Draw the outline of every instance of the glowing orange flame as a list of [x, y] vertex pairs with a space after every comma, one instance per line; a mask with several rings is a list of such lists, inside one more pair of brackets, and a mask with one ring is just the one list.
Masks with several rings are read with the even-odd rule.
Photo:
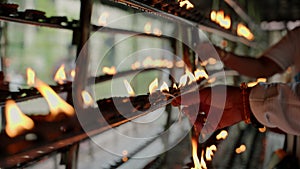
[[230, 16], [226, 15], [225, 17], [224, 15], [224, 11], [222, 10], [217, 11], [217, 12], [213, 10], [212, 12], [211, 10], [210, 16], [211, 20], [215, 22], [221, 26], [222, 27], [226, 29], [230, 29], [231, 25], [231, 20]]
[[92, 106], [94, 103], [94, 99], [93, 101], [92, 97], [89, 92], [88, 92], [84, 90], [81, 92], [81, 94], [83, 101], [84, 105], [87, 106]]
[[215, 154], [212, 152], [217, 150], [217, 149], [215, 145], [211, 145], [211, 146], [206, 148], [206, 152], [205, 156], [207, 161], [211, 161], [212, 160], [212, 156]]
[[199, 168], [201, 169], [204, 168], [202, 169], [207, 169], [206, 162], [205, 164], [204, 157], [204, 153], [203, 149], [201, 155], [201, 159], [200, 163], [202, 168]]
[[247, 83], [248, 88], [249, 87], [253, 87], [259, 83], [261, 82], [265, 82], [268, 80], [265, 78], [258, 78], [255, 82], [251, 82]]
[[209, 64], [213, 65], [217, 63], [217, 60], [215, 58], [211, 58], [211, 57], [207, 60]]
[[194, 82], [196, 82], [196, 78], [195, 77], [190, 71], [186, 71], [186, 75], [187, 75], [189, 79], [189, 83], [187, 84], [190, 84]]
[[266, 127], [265, 126], [264, 127], [257, 129], [260, 130], [258, 131], [262, 133], [266, 132]]
[[161, 92], [165, 91], [169, 92], [169, 88], [166, 82], [163, 82], [162, 86], [161, 84], [160, 90]]
[[152, 82], [151, 83], [149, 86], [149, 93], [152, 94], [158, 87], [158, 79], [157, 78]]
[[161, 36], [162, 35], [162, 31], [160, 29], [156, 28], [154, 28], [153, 33], [154, 34], [158, 36]]
[[143, 66], [147, 68], [147, 67], [151, 67], [153, 64], [153, 60], [149, 55], [148, 58], [147, 56], [143, 62]]
[[113, 65], [111, 68], [107, 67], [103, 67], [102, 72], [105, 74], [111, 75], [115, 75], [116, 73], [116, 69]]
[[132, 70], [136, 70], [136, 69], [140, 68], [141, 65], [139, 61], [137, 61], [131, 65]]
[[197, 149], [198, 145], [197, 144], [197, 140], [196, 138], [192, 138], [192, 155], [194, 164], [194, 168], [190, 168], [193, 169], [201, 169], [201, 167], [199, 159], [197, 153]]
[[225, 11], [221, 10], [217, 12], [216, 17], [216, 23], [220, 24], [221, 20], [222, 21], [224, 17], [224, 12]]
[[107, 21], [109, 16], [109, 13], [105, 12], [101, 14], [98, 20], [99, 27], [100, 26], [106, 26], [107, 25]]
[[230, 29], [231, 25], [231, 20], [230, 16], [226, 15], [228, 16], [224, 16], [226, 17], [221, 21], [220, 25], [226, 29]]
[[190, 9], [195, 7], [194, 6], [192, 3], [187, 0], [180, 0], [179, 2], [179, 6], [182, 7], [185, 5], [186, 5], [186, 9]]
[[228, 135], [228, 132], [226, 130], [222, 130], [216, 137], [217, 140], [226, 139]]
[[206, 72], [204, 71], [206, 70], [202, 70], [196, 69], [198, 70], [194, 71], [195, 78], [198, 80], [200, 80], [202, 78], [208, 79], [208, 76]]
[[124, 80], [123, 81], [129, 95], [131, 96], [135, 96], [135, 93], [128, 81], [126, 79]]
[[147, 22], [144, 27], [144, 32], [147, 34], [151, 34], [152, 30], [151, 32], [152, 26], [151, 22]]
[[215, 22], [216, 20], [216, 18], [217, 12], [213, 10], [212, 12], [211, 10], [210, 16], [211, 20]]
[[66, 102], [59, 96], [55, 93], [55, 91], [46, 84], [43, 82], [37, 79], [35, 85], [37, 89], [46, 100], [49, 106], [50, 110], [50, 115], [49, 120], [53, 120], [59, 113], [64, 113], [69, 116], [72, 116], [74, 113], [74, 108]]
[[208, 79], [208, 83], [214, 83], [216, 81], [216, 77], [215, 77]]
[[173, 86], [174, 89], [178, 89], [177, 85], [174, 83]]
[[35, 73], [31, 68], [27, 68], [26, 70], [27, 74], [27, 84], [30, 86], [34, 86], [35, 82]]
[[241, 23], [240, 22], [237, 26], [237, 35], [240, 36], [244, 37], [249, 40], [253, 40], [254, 38], [254, 36], [251, 32], [246, 26]]
[[240, 147], [236, 148], [235, 152], [238, 154], [240, 154], [246, 151], [246, 147], [243, 143]]
[[179, 82], [179, 87], [178, 85], [179, 88], [186, 85], [188, 77], [185, 73], [184, 75], [181, 76]]
[[184, 67], [184, 63], [185, 64], [183, 60], [179, 60], [181, 61], [178, 61], [174, 64], [178, 67]]
[[72, 71], [71, 69], [70, 75], [72, 79], [73, 80], [74, 80], [76, 73], [77, 72], [73, 69]]
[[29, 130], [33, 128], [34, 127], [34, 123], [32, 119], [31, 119], [27, 116], [21, 112], [21, 111], [15, 102], [16, 101], [11, 100], [7, 100], [6, 102], [5, 109], [6, 125], [5, 130], [8, 136], [10, 137], [14, 137], [20, 134], [25, 130]]
[[65, 70], [65, 66], [66, 65], [62, 64], [57, 71], [54, 77], [54, 81], [55, 81], [59, 84], [63, 84], [66, 80], [67, 79], [66, 76]]

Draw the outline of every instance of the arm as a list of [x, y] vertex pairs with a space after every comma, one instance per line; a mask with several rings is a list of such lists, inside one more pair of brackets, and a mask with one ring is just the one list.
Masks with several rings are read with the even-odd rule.
[[226, 66], [232, 69], [237, 71], [242, 74], [251, 77], [259, 78], [257, 77], [269, 77], [277, 73], [279, 73], [283, 71], [283, 69], [270, 59], [266, 57], [263, 56], [257, 59], [257, 58], [238, 56], [229, 52], [225, 52], [225, 51], [219, 48], [217, 48], [217, 52], [219, 53], [221, 59]]
[[[245, 112], [252, 112], [257, 120], [264, 125], [270, 128], [278, 128], [287, 133], [300, 135], [300, 83], [283, 84], [279, 83], [273, 84], [260, 84], [252, 88], [248, 88], [245, 97], [250, 99], [243, 100], [243, 96], [239, 87], [226, 86], [221, 85], [210, 88], [206, 88], [199, 91], [199, 94], [195, 93], [190, 93], [175, 99], [171, 104], [175, 106], [181, 105], [184, 106], [183, 111], [189, 118], [192, 123], [196, 125], [196, 127], [199, 132], [206, 127], [206, 132], [213, 132], [214, 130], [226, 127], [247, 119], [248, 118]], [[225, 98], [220, 100], [221, 97]], [[203, 112], [205, 113], [198, 113]]]

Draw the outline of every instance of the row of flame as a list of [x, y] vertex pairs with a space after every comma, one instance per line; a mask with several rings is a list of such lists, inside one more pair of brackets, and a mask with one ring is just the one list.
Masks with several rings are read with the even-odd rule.
[[[219, 11], [212, 10], [210, 14], [210, 20], [218, 24], [225, 29], [230, 29], [232, 24], [231, 18], [229, 15], [225, 15], [223, 10], [219, 10]], [[237, 26], [237, 35], [245, 38], [249, 40], [253, 40], [254, 38], [254, 36], [252, 32], [244, 24], [240, 23], [238, 23]], [[153, 34], [159, 36], [160, 36], [163, 34], [161, 30], [158, 28], [152, 28], [152, 24], [151, 22], [147, 22], [144, 26], [144, 32], [147, 34]], [[98, 24], [101, 26], [107, 26], [107, 22], [109, 15], [109, 13], [107, 12], [103, 12], [98, 19]], [[180, 8], [186, 5], [186, 9], [190, 9], [194, 8], [194, 5], [187, 0], [178, 0]]]
[[[64, 113], [68, 116], [73, 116], [74, 112], [74, 108], [57, 95], [53, 89], [43, 82], [35, 77], [35, 73], [32, 69], [28, 68], [27, 71], [27, 82], [29, 86], [34, 86], [41, 94], [45, 99], [49, 105], [50, 111], [50, 115], [48, 120], [53, 120], [60, 113]], [[34, 127], [34, 123], [32, 119], [23, 113], [17, 105], [13, 100], [10, 99], [6, 101], [5, 111], [6, 123], [5, 131], [9, 137], [15, 137], [23, 132], [23, 131], [32, 129]], [[205, 71], [197, 69], [194, 73], [188, 71], [180, 77], [178, 86], [174, 83], [172, 87], [175, 88], [179, 88], [197, 81], [201, 78], [209, 79], [209, 78]], [[193, 138], [192, 141], [192, 145], [193, 151], [192, 151], [195, 168], [193, 169], [207, 169], [206, 164], [204, 158], [204, 150], [202, 150], [201, 155], [200, 162], [197, 155], [197, 139]], [[58, 70], [56, 74], [54, 79], [59, 83], [65, 83], [66, 75], [63, 64]], [[94, 101], [91, 96], [86, 90], [81, 92], [83, 101], [86, 106], [90, 106], [94, 104]], [[206, 161], [212, 161], [213, 152], [217, 150], [215, 145], [211, 145], [213, 146], [206, 147], [205, 156]], [[149, 86], [149, 93], [151, 94], [158, 89], [158, 79], [156, 78]], [[134, 96], [135, 95], [134, 91], [128, 81], [124, 79], [124, 84], [130, 96]], [[217, 135], [216, 139], [224, 139], [228, 136], [227, 131], [224, 130]], [[168, 92], [169, 88], [166, 82], [162, 82], [164, 83], [160, 86], [160, 92]], [[236, 150], [237, 153], [241, 153], [246, 150], [246, 146], [242, 145]], [[252, 86], [260, 82], [264, 82], [266, 79], [259, 79], [255, 82], [250, 83], [247, 85]]]
[[[75, 112], [73, 107], [69, 104], [63, 99], [48, 85], [42, 81], [37, 78], [36, 77], [35, 73], [31, 68], [27, 68], [27, 82], [28, 86], [31, 86], [36, 88], [44, 98], [49, 105], [50, 113], [46, 120], [53, 121], [58, 114], [63, 113], [68, 116], [73, 116]], [[6, 122], [5, 131], [9, 137], [15, 137], [23, 133], [25, 130], [29, 130], [33, 128], [34, 124], [33, 120], [22, 112], [14, 100], [8, 99], [5, 105], [5, 116]], [[64, 70], [64, 64], [58, 70], [54, 78], [57, 83], [62, 84], [66, 82], [66, 74]], [[93, 104], [93, 100], [91, 96], [87, 91], [83, 90], [81, 93], [83, 101], [85, 106], [89, 106]], [[71, 76], [75, 76], [75, 72], [71, 71]]]

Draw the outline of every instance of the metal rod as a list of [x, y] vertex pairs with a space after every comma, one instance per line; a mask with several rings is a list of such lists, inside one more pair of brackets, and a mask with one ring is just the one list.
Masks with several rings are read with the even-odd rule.
[[126, 34], [136, 36], [149, 37], [163, 39], [172, 40], [176, 40], [175, 38], [164, 35], [147, 34], [147, 33], [140, 32], [128, 30], [125, 30], [116, 28], [112, 28], [104, 26], [100, 26], [92, 25], [92, 31], [106, 32], [118, 34]]
[[257, 48], [257, 44], [254, 42], [249, 41], [246, 39], [232, 34], [232, 32], [223, 29], [218, 27], [208, 19], [203, 19], [199, 22], [197, 23], [193, 21], [188, 20], [184, 18], [179, 17], [161, 10], [157, 9], [153, 7], [134, 0], [111, 0], [111, 1], [126, 5], [140, 10], [146, 12], [150, 13], [154, 13], [155, 15], [159, 15], [173, 21], [178, 22], [189, 23], [205, 31], [212, 33], [214, 33], [220, 36], [228, 39], [235, 42], [240, 42], [248, 46], [252, 47]]

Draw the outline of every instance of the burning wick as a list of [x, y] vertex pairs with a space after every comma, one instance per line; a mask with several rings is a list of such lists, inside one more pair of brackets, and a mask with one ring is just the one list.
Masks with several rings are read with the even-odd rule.
[[199, 161], [197, 153], [197, 146], [198, 148], [197, 144], [197, 140], [196, 138], [192, 138], [192, 155], [194, 164], [194, 168], [190, 168], [193, 169], [201, 169], [200, 161]]
[[123, 81], [129, 95], [131, 96], [135, 96], [135, 93], [128, 81], [125, 79]]
[[240, 36], [241, 36], [249, 40], [253, 40], [254, 39], [254, 35], [252, 33], [246, 26], [241, 23], [240, 22], [237, 26], [237, 35]]
[[167, 91], [165, 92], [169, 92], [169, 88], [166, 82], [163, 82], [162, 86], [160, 88], [161, 93], [162, 92]]
[[51, 112], [49, 119], [50, 121], [54, 119], [60, 113], [64, 113], [69, 116], [73, 116], [74, 114], [74, 108], [65, 101], [58, 95], [55, 92], [55, 91], [46, 84], [43, 82], [37, 79], [36, 80], [35, 86], [37, 89], [43, 96], [46, 100], [50, 108], [50, 114]]
[[91, 95], [90, 94], [90, 93], [85, 90], [84, 89], [81, 93], [81, 94], [83, 101], [83, 102], [86, 107], [91, 106], [92, 106], [94, 102]]
[[26, 70], [27, 76], [27, 85], [29, 86], [33, 86], [35, 82], [35, 73], [31, 68], [27, 68]]
[[7, 123], [5, 129], [6, 132], [9, 137], [14, 137], [20, 134], [25, 130], [29, 130], [33, 128], [34, 127], [34, 123], [32, 119], [31, 119], [23, 113], [21, 111], [15, 102], [16, 101], [11, 100], [7, 100], [6, 103], [5, 107], [6, 123]]
[[151, 94], [155, 92], [155, 91], [158, 87], [158, 80], [156, 77], [155, 80], [152, 82], [151, 83], [149, 86], [149, 93]]
[[115, 67], [113, 65], [112, 67], [108, 68], [110, 67], [103, 67], [102, 71], [104, 74], [111, 75], [115, 75], [116, 73], [117, 72]]
[[54, 77], [54, 81], [55, 81], [59, 84], [61, 85], [64, 84], [64, 83], [66, 80], [67, 79], [65, 71], [65, 66], [66, 65], [62, 64], [57, 71]]

